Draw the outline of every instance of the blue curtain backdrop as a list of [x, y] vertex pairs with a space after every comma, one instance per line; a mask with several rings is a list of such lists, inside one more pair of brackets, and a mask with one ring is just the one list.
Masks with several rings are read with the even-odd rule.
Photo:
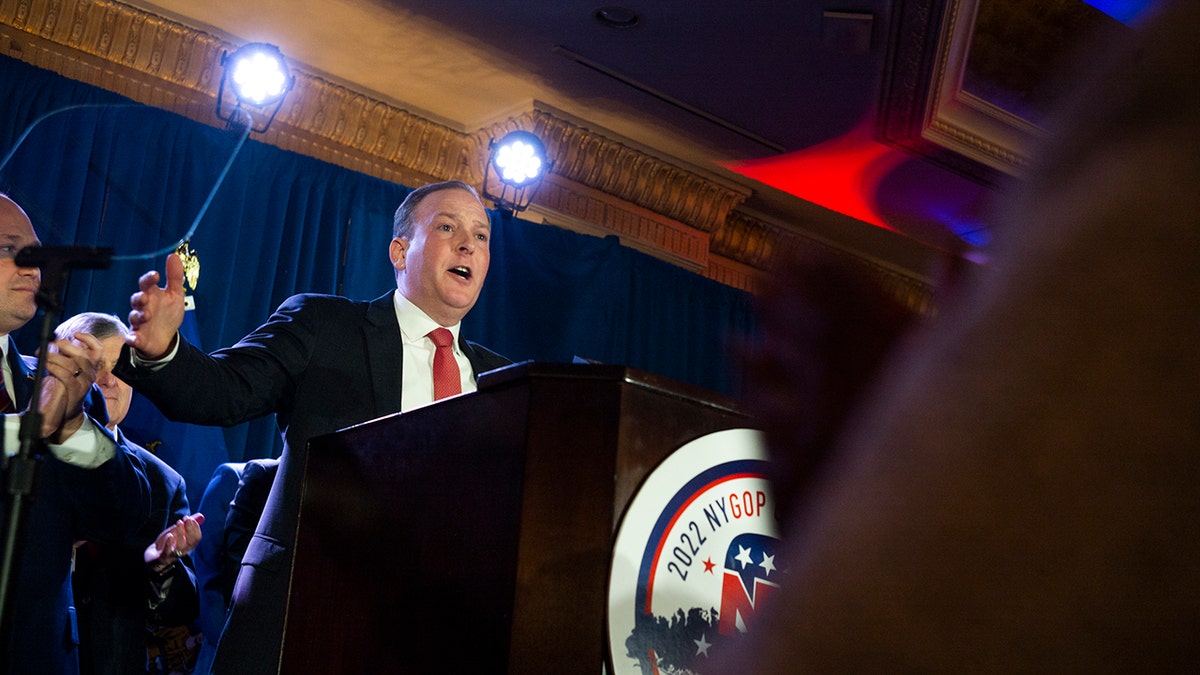
[[[493, 213], [492, 265], [482, 297], [463, 325], [467, 335], [515, 360], [569, 361], [576, 356], [630, 366], [729, 395], [740, 395], [740, 378], [727, 343], [755, 331], [751, 296], [619, 245], [615, 237], [590, 237]], [[241, 147], [191, 240], [202, 264], [194, 316], [199, 340], [208, 350], [230, 345], [262, 322], [284, 298], [299, 292], [335, 293], [370, 300], [395, 287], [386, 252], [393, 211], [410, 189], [250, 140]], [[38, 204], [31, 214], [45, 244], [115, 244], [118, 254], [145, 250], [184, 231], [235, 144], [228, 132], [157, 111], [136, 124], [152, 141], [115, 143], [94, 137], [88, 149], [63, 139], [22, 161], [22, 191], [41, 191], [38, 196], [12, 195]], [[0, 57], [0, 153], [7, 153], [27, 125], [48, 111], [79, 103], [129, 104], [126, 99], [5, 57]], [[153, 260], [118, 261], [108, 270], [74, 272], [69, 281], [64, 317], [83, 310], [106, 311], [125, 317], [140, 273], [163, 265], [160, 255]], [[273, 418], [223, 430], [230, 461], [278, 454], [280, 445]], [[89, 177], [96, 174], [138, 176], [100, 191]], [[37, 319], [16, 336], [23, 349], [32, 349]], [[29, 186], [28, 176], [52, 169], [55, 177]], [[0, 190], [12, 193], [13, 171], [0, 175]], [[100, 164], [135, 166], [117, 171]], [[205, 486], [208, 476], [187, 478]]]

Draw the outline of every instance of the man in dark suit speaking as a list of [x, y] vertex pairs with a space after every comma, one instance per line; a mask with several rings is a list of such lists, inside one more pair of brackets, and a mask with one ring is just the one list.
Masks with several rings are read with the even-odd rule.
[[335, 296], [307, 294], [286, 299], [267, 322], [233, 346], [205, 355], [177, 334], [185, 312], [181, 261], [168, 257], [165, 288], [158, 286], [158, 272], [144, 274], [131, 301], [130, 323], [135, 333], [115, 373], [155, 403], [170, 419], [210, 425], [232, 425], [275, 412], [285, 442], [278, 474], [255, 535], [244, 556], [228, 620], [219, 643], [213, 673], [277, 673], [308, 439], [398, 411], [406, 411], [454, 393], [474, 391], [476, 374], [508, 364], [508, 360], [459, 336], [460, 322], [477, 300], [489, 267], [490, 221], [474, 188], [455, 180], [414, 189], [396, 211], [389, 256], [395, 271], [397, 289], [367, 304]]

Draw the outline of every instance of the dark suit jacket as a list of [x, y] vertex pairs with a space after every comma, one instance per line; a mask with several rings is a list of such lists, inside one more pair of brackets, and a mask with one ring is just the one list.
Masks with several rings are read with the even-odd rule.
[[[119, 444], [114, 458], [95, 469], [84, 469], [61, 462], [49, 454], [40, 462], [39, 477], [33, 500], [27, 500], [22, 540], [18, 541], [18, 556], [14, 584], [10, 587], [13, 628], [11, 643], [0, 645], [0, 658], [7, 659], [9, 675], [78, 673], [78, 632], [75, 619], [70, 578], [72, 547], [79, 540], [114, 542], [122, 540], [144, 522], [150, 510], [150, 488], [140, 464], [128, 449]], [[14, 379], [13, 399], [19, 410], [27, 407], [31, 394], [33, 360], [27, 364], [17, 353], [15, 344], [10, 341], [9, 364]], [[0, 503], [0, 530], [8, 523], [8, 499]], [[0, 469], [0, 479], [6, 479], [5, 470]]]
[[[275, 412], [284, 437], [284, 449], [275, 483], [256, 534], [248, 548], [234, 593], [234, 603], [219, 646], [214, 673], [272, 673], [278, 670], [307, 439], [400, 411], [402, 343], [391, 292], [369, 303], [324, 295], [297, 295], [285, 301], [266, 323], [233, 346], [207, 355], [183, 341], [174, 360], [157, 371], [133, 367], [126, 348], [115, 373], [150, 399], [169, 419], [211, 425], [232, 425]], [[460, 337], [460, 345], [476, 374], [509, 364], [508, 360]]]
[[236, 491], [230, 502], [224, 533], [222, 577], [221, 589], [227, 605], [231, 603], [234, 586], [244, 557], [259, 523], [278, 471], [279, 459], [254, 459], [245, 463]]
[[162, 531], [190, 513], [185, 482], [181, 475], [153, 454], [130, 442], [129, 447], [144, 465], [151, 489], [151, 516], [134, 535], [119, 544], [103, 544], [85, 547], [79, 552], [74, 579], [74, 589], [79, 620], [81, 651], [81, 672], [85, 674], [128, 675], [147, 671], [147, 624], [175, 626], [185, 625], [194, 620], [198, 611], [198, 590], [191, 557], [186, 555], [170, 572], [171, 582], [165, 597], [153, 611], [149, 610], [151, 573], [144, 562], [144, 551]]
[[202, 647], [196, 663], [195, 672], [206, 673], [210, 670], [215, 652], [215, 646], [225, 621], [228, 597], [223, 593], [224, 587], [223, 566], [225, 561], [224, 544], [224, 528], [231, 501], [238, 488], [243, 463], [223, 463], [217, 467], [204, 492], [198, 510], [206, 516], [202, 528], [202, 539], [192, 554], [200, 590], [200, 613], [198, 621], [203, 637]]
[[203, 495], [200, 507], [206, 518], [202, 527], [203, 537], [193, 556], [201, 589], [200, 627], [205, 637], [194, 671], [205, 674], [211, 670], [218, 640], [222, 631], [243, 556], [253, 536], [277, 472], [279, 459], [257, 459], [242, 463], [225, 463], [218, 466]]

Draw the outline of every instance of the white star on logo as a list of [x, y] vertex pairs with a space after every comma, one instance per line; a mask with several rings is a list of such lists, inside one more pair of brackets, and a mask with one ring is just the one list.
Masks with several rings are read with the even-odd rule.
[[742, 569], [749, 565], [753, 564], [749, 549], [739, 545], [739, 554], [734, 558], [738, 561], [742, 563]]
[[774, 556], [769, 556], [764, 553], [762, 563], [761, 561], [760, 566], [765, 570], [764, 577], [768, 577], [771, 571], [773, 571], [776, 569], [773, 563]]
[[708, 658], [708, 650], [711, 644], [706, 642], [706, 637], [703, 633], [700, 640], [693, 640], [697, 646], [697, 650], [696, 655], [700, 655], [702, 654]]

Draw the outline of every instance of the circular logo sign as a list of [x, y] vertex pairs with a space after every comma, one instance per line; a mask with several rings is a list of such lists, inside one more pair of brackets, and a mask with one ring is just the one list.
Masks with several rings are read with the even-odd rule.
[[758, 430], [734, 429], [706, 435], [679, 448], [648, 476], [626, 509], [615, 541], [608, 597], [608, 649], [614, 674], [703, 673], [707, 660], [753, 626], [755, 612], [763, 607], [780, 587], [781, 565], [775, 558], [779, 544], [775, 507], [766, 476], [766, 454]]

